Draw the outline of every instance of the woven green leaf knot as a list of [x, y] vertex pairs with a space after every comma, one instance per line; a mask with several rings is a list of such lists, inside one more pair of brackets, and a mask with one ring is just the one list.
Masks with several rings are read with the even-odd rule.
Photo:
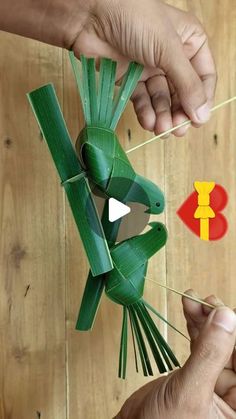
[[150, 225], [150, 230], [141, 235], [133, 237], [117, 244], [110, 249], [112, 258], [113, 260], [114, 268], [110, 273], [105, 275], [105, 290], [108, 297], [117, 303], [128, 306], [140, 300], [143, 295], [146, 272], [148, 259], [151, 257], [164, 246], [167, 240], [167, 231], [163, 223], [153, 222]]
[[157, 185], [140, 175], [136, 174], [123, 149], [122, 148], [114, 131], [104, 127], [86, 126], [81, 132], [76, 143], [76, 149], [81, 161], [86, 168], [89, 177], [108, 197], [112, 197], [124, 202], [136, 202], [147, 206], [147, 212], [154, 214], [160, 214], [164, 209], [164, 195]]

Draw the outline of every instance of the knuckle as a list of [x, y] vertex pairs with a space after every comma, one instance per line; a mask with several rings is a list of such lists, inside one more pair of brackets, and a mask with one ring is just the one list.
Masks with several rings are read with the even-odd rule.
[[150, 109], [149, 103], [144, 99], [146, 98], [142, 98], [142, 99], [136, 101], [134, 105], [135, 107], [135, 111], [141, 115], [145, 116], [146, 114]]
[[170, 110], [170, 100], [166, 94], [165, 92], [159, 91], [154, 94], [151, 99], [152, 101], [153, 107], [159, 112], [169, 112]]
[[194, 75], [196, 74], [190, 74], [189, 78], [186, 78], [183, 88], [182, 93], [182, 101], [186, 106], [187, 107], [192, 108], [196, 108], [201, 105], [205, 103], [207, 99], [206, 94], [204, 90], [202, 82]]

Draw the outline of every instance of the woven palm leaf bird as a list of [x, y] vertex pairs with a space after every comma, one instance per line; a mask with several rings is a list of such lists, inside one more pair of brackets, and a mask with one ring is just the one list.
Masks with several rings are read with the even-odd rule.
[[147, 232], [141, 235], [133, 237], [117, 244], [114, 244], [119, 229], [120, 219], [113, 223], [107, 221], [108, 206], [106, 201], [103, 216], [103, 226], [110, 249], [114, 267], [114, 269], [109, 273], [95, 277], [90, 272], [87, 281], [81, 305], [78, 319], [76, 327], [79, 330], [88, 330], [92, 328], [102, 293], [104, 289], [107, 296], [114, 302], [123, 306], [123, 319], [120, 346], [119, 367], [119, 377], [126, 378], [127, 351], [128, 333], [128, 316], [130, 321], [130, 326], [132, 333], [132, 340], [134, 349], [136, 369], [138, 373], [138, 364], [137, 347], [142, 367], [142, 371], [145, 376], [154, 374], [153, 373], [147, 347], [145, 341], [147, 342], [158, 368], [161, 373], [171, 371], [175, 366], [179, 366], [178, 361], [167, 343], [159, 331], [149, 312], [153, 312], [156, 316], [178, 332], [163, 316], [144, 300], [143, 295], [145, 284], [145, 280], [148, 264], [148, 260], [165, 245], [167, 238], [167, 231], [165, 227], [162, 223], [155, 222], [149, 223], [151, 229]]
[[[120, 348], [119, 373], [120, 377], [125, 378], [126, 374], [128, 323], [127, 316], [129, 315], [130, 324], [133, 335], [133, 341], [135, 352], [136, 366], [137, 370], [137, 361], [136, 346], [137, 346], [144, 375], [153, 375], [151, 364], [145, 342], [146, 339], [160, 373], [166, 372], [171, 370], [179, 364], [175, 356], [165, 340], [162, 336], [149, 313], [148, 308], [153, 311], [153, 309], [143, 298], [146, 273], [149, 259], [166, 244], [167, 236], [167, 232], [163, 224], [158, 222], [149, 222], [150, 230], [143, 234], [130, 238], [111, 247], [111, 254], [114, 266], [114, 269], [105, 275], [105, 291], [107, 296], [113, 301], [123, 306], [123, 319]], [[161, 316], [155, 311], [160, 319]]]
[[90, 180], [96, 184], [108, 197], [112, 197], [125, 203], [130, 202], [136, 202], [148, 206], [147, 213], [158, 214], [164, 210], [164, 197], [157, 185], [142, 176], [137, 174], [132, 166], [120, 144], [114, 131], [127, 103], [134, 90], [143, 70], [143, 66], [134, 62], [130, 63], [129, 68], [118, 91], [116, 96], [115, 91], [116, 63], [107, 59], [101, 59], [100, 74], [98, 88], [96, 84], [95, 61], [93, 58], [87, 59], [81, 55], [82, 69], [82, 75], [79, 74], [76, 60], [72, 51], [70, 56], [82, 102], [86, 125], [79, 135], [76, 145], [77, 152], [86, 168], [87, 174]]

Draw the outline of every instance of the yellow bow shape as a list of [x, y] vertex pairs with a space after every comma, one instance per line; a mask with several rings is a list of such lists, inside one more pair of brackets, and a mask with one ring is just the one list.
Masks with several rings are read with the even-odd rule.
[[194, 181], [194, 186], [198, 194], [198, 206], [194, 214], [194, 218], [199, 219], [200, 219], [200, 238], [203, 240], [209, 240], [209, 218], [214, 218], [215, 214], [213, 210], [210, 206], [210, 194], [214, 188], [215, 186], [215, 182], [204, 182], [196, 181], [195, 183]]

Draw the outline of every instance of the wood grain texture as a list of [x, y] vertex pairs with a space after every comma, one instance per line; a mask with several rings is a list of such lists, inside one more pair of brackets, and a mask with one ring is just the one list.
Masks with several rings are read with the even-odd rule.
[[[209, 123], [201, 129], [191, 129], [183, 140], [174, 138], [165, 142], [165, 187], [167, 202], [167, 227], [169, 231], [169, 240], [166, 247], [167, 268], [167, 284], [183, 291], [189, 288], [194, 288], [202, 298], [215, 292], [224, 302], [233, 308], [236, 304], [234, 279], [236, 272], [236, 265], [234, 249], [236, 241], [235, 200], [236, 193], [235, 158], [235, 138], [236, 128], [233, 115], [235, 115], [235, 102], [213, 114]], [[197, 15], [207, 29], [211, 46], [217, 66], [218, 80], [215, 103], [219, 103], [235, 94], [236, 90], [235, 72], [231, 69], [235, 67], [235, 56], [236, 50], [234, 40], [236, 36], [236, 26], [235, 22], [236, 10], [232, 1], [203, 2], [197, 1], [179, 2], [182, 7], [186, 7]], [[229, 194], [229, 203], [224, 212], [229, 224], [229, 231], [223, 239], [215, 242], [203, 242], [193, 235], [175, 215], [176, 210], [193, 190], [193, 184], [195, 180], [212, 180], [223, 185]], [[168, 312], [170, 321], [174, 322], [179, 328], [183, 327], [183, 319], [179, 297], [168, 292]], [[188, 344], [170, 331], [170, 342], [182, 362], [186, 359]], [[173, 0], [171, 4], [177, 4]]]
[[0, 86], [1, 103], [0, 108], [0, 174], [1, 178], [0, 187], [1, 206], [0, 213], [1, 235], [0, 270], [0, 339], [1, 343], [0, 362], [0, 381], [1, 385], [0, 404], [1, 418], [37, 419], [39, 417], [64, 419], [66, 406], [65, 341], [65, 252], [64, 229], [64, 198], [46, 146], [32, 117], [32, 113], [26, 99], [26, 93], [49, 80], [55, 83], [59, 96], [62, 97], [62, 54], [60, 50], [18, 37], [1, 33]]
[[[48, 82], [54, 82], [73, 141], [84, 124], [81, 108], [67, 53], [56, 48], [9, 34], [0, 33], [0, 216], [1, 229], [0, 252], [0, 419], [82, 419], [112, 418], [129, 394], [149, 380], [135, 373], [131, 344], [129, 348], [128, 377], [126, 381], [118, 380], [117, 373], [122, 310], [104, 296], [93, 331], [82, 334], [75, 331], [75, 323], [88, 270], [88, 266], [76, 227], [45, 143], [42, 139], [26, 98], [26, 92]], [[157, 218], [167, 224], [169, 235], [168, 245], [151, 260], [147, 276], [183, 291], [190, 287], [195, 288], [202, 297], [215, 292], [230, 306], [235, 306], [235, 292], [236, 260], [235, 255], [236, 233], [236, 179], [235, 104], [216, 112], [205, 127], [197, 130], [191, 129], [184, 139], [160, 140], [129, 155], [137, 171], [157, 183], [165, 192], [167, 203], [165, 214]], [[207, 29], [217, 65], [219, 77], [215, 103], [234, 95], [236, 90], [235, 67], [236, 10], [234, 0], [173, 0], [168, 3], [195, 12]], [[231, 201], [224, 212], [229, 222], [229, 232], [225, 238], [215, 243], [202, 242], [190, 232], [176, 216], [176, 211], [192, 190], [194, 180], [213, 180], [224, 185]], [[148, 281], [145, 292], [146, 299], [181, 330], [185, 330], [180, 297], [166, 292]], [[118, 127], [118, 135], [123, 146], [127, 149], [151, 137], [139, 127], [130, 104]], [[166, 335], [182, 363], [188, 355], [188, 345], [184, 339], [160, 324], [162, 332]]]

